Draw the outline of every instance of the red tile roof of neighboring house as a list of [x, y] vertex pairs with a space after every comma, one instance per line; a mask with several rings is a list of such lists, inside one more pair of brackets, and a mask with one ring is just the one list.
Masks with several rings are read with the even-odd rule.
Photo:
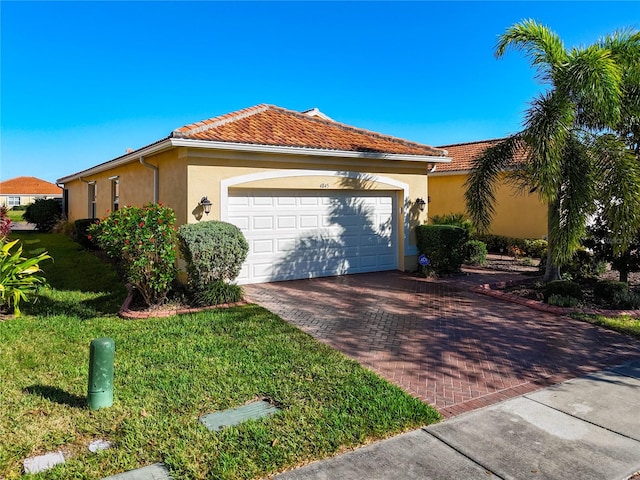
[[[439, 163], [436, 168], [435, 172], [465, 172], [471, 170], [474, 160], [488, 148], [497, 144], [505, 139], [494, 139], [472, 142], [441, 146], [437, 148], [447, 149], [448, 157], [452, 159], [450, 163]], [[519, 155], [518, 161], [523, 161], [525, 156]]]
[[1, 182], [0, 183], [0, 195], [62, 195], [62, 189], [53, 183], [34, 177], [21, 176]]
[[502, 139], [489, 140], [449, 145], [439, 147], [447, 150], [452, 162], [445, 164], [438, 164], [436, 168], [436, 172], [461, 172], [470, 170], [473, 164], [473, 160], [481, 154], [485, 149], [498, 143]]
[[171, 137], [198, 140], [235, 143], [331, 150], [396, 154], [436, 156], [445, 156], [446, 152], [441, 149], [357, 128], [330, 120], [324, 115], [302, 113], [271, 105], [263, 104], [181, 127], [173, 132]]

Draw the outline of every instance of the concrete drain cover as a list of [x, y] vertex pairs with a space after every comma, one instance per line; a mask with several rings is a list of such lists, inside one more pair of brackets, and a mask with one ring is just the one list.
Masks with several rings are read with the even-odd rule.
[[201, 416], [200, 420], [210, 431], [218, 431], [225, 427], [237, 425], [247, 420], [263, 418], [276, 413], [281, 410], [267, 401], [255, 401], [240, 408], [230, 409]]
[[112, 476], [106, 477], [102, 480], [173, 480], [166, 467], [163, 463], [158, 463], [119, 474]]

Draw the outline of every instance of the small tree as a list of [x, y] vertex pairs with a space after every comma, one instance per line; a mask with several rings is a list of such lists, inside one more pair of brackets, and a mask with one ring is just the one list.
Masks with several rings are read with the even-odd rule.
[[125, 273], [126, 278], [138, 291], [147, 305], [158, 305], [164, 302], [176, 275], [175, 262], [177, 253], [176, 248], [175, 214], [171, 208], [151, 203], [141, 207], [124, 207], [112, 213], [106, 218], [89, 227], [88, 233], [96, 239], [99, 246], [111, 257], [119, 260]]
[[23, 216], [24, 220], [35, 225], [37, 230], [41, 232], [50, 232], [53, 228], [60, 220], [62, 216], [62, 209], [60, 201], [55, 199], [36, 199], [34, 203], [28, 206]]

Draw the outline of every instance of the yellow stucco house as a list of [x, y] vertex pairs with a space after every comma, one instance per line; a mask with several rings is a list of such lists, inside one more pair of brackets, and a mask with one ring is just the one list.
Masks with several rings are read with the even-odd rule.
[[353, 127], [333, 121], [316, 109], [298, 112], [271, 105], [260, 105], [175, 129], [168, 137], [109, 161], [59, 179], [65, 190], [65, 207], [69, 220], [102, 217], [122, 205], [141, 205], [151, 202], [159, 202], [175, 209], [179, 225], [217, 218], [235, 224], [243, 231], [250, 245], [248, 258], [238, 279], [239, 284], [398, 269], [415, 269], [417, 256], [414, 227], [427, 219], [427, 173], [450, 161], [444, 150]]
[[[475, 158], [487, 148], [498, 143], [499, 139], [442, 146], [438, 147], [446, 150], [451, 159], [451, 163], [437, 164], [435, 170], [429, 174], [429, 216], [442, 215], [453, 213], [466, 213], [466, 207], [464, 195], [465, 189], [464, 185]], [[524, 193], [517, 191], [510, 185], [503, 183], [498, 186], [496, 192], [496, 211], [490, 227], [490, 233], [518, 238], [546, 238], [547, 232], [547, 207], [536, 194]]]

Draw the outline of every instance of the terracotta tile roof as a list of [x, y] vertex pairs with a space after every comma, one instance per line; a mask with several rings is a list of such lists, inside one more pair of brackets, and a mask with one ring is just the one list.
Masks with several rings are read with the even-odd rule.
[[62, 189], [56, 185], [47, 181], [33, 177], [22, 176], [0, 182], [0, 195], [9, 195], [13, 194], [18, 195], [62, 195]]
[[[472, 168], [474, 160], [488, 148], [500, 142], [505, 139], [493, 139], [487, 140], [441, 146], [437, 148], [446, 149], [451, 160], [451, 163], [446, 163], [438, 164], [435, 172], [464, 172], [468, 171]], [[517, 161], [524, 161], [524, 155], [520, 155]]]
[[173, 132], [170, 137], [209, 141], [317, 149], [431, 156], [445, 156], [445, 151], [433, 147], [357, 128], [330, 120], [325, 116], [313, 116], [271, 105], [263, 104], [181, 127]]

